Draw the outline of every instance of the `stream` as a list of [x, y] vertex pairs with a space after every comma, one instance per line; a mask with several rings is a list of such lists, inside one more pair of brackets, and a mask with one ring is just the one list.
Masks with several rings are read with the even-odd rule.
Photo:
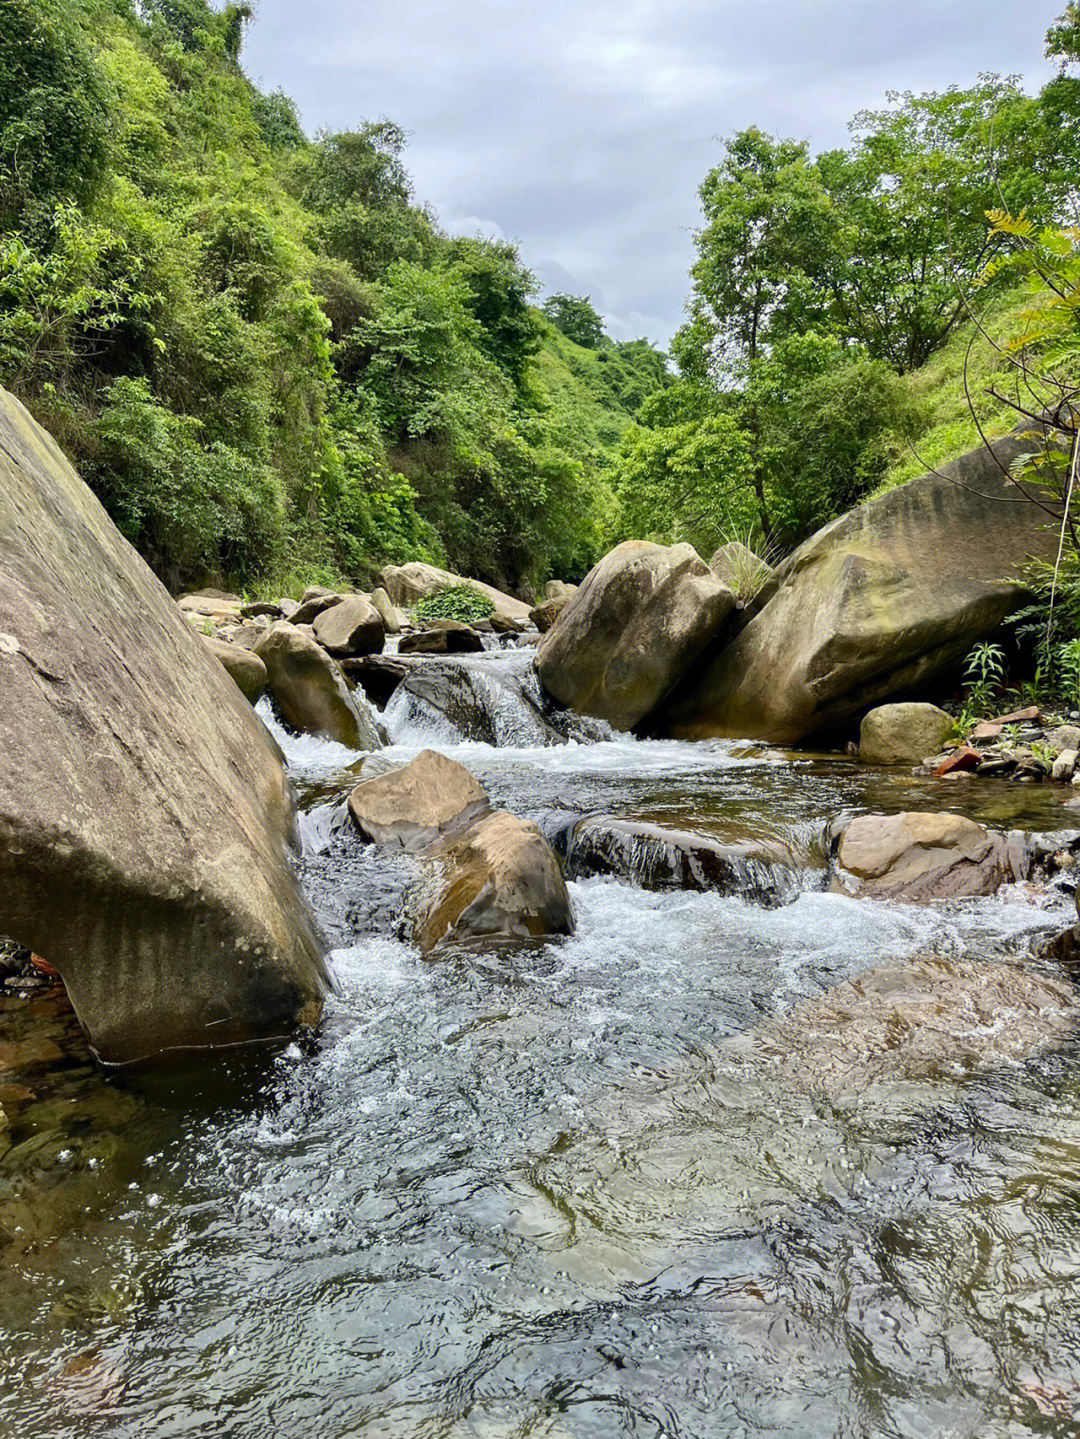
[[637, 740], [584, 723], [545, 737], [520, 694], [530, 656], [513, 651], [457, 661], [496, 689], [494, 744], [469, 738], [422, 703], [393, 697], [385, 714], [394, 760], [433, 746], [464, 762], [501, 804], [559, 835], [577, 814], [617, 815], [719, 838], [782, 843], [798, 862], [777, 903], [735, 892], [665, 890], [602, 874], [570, 882], [578, 930], [568, 939], [420, 957], [395, 928], [405, 866], [364, 845], [340, 817], [360, 757], [326, 741], [288, 735], [261, 709], [286, 753], [301, 804], [305, 886], [330, 939], [339, 988], [313, 1041], [204, 1057], [196, 1065], [107, 1074], [92, 1063], [73, 1015], [55, 992], [0, 998], [0, 1099], [12, 1122], [0, 1135], [0, 1431], [14, 1439], [320, 1435], [320, 1439], [661, 1439], [826, 1439], [1009, 1439], [1080, 1434], [1080, 1048], [1071, 1019], [1028, 1055], [1008, 1053], [1009, 995], [946, 1056], [908, 1068], [853, 1067], [837, 1080], [800, 1010], [885, 962], [919, 962], [947, 989], [993, 960], [1067, 988], [1066, 972], [1032, 954], [1076, 915], [1071, 893], [1012, 885], [993, 898], [916, 906], [853, 898], [826, 890], [827, 825], [843, 812], [955, 809], [996, 827], [1048, 831], [1080, 827], [1060, 788], [989, 781], [945, 783], [859, 767], [844, 756], [783, 753], [746, 743]]

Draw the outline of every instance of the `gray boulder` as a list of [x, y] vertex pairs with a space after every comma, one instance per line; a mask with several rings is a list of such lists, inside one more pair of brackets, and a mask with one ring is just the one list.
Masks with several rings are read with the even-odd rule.
[[331, 655], [342, 658], [351, 658], [382, 651], [385, 639], [385, 631], [383, 619], [365, 595], [348, 595], [319, 613], [312, 622], [316, 640]]
[[231, 677], [249, 702], [255, 704], [267, 688], [267, 670], [261, 659], [245, 647], [212, 637], [204, 636], [203, 643]]
[[870, 711], [864, 716], [860, 727], [859, 758], [863, 763], [886, 765], [891, 764], [918, 763], [927, 756], [937, 754], [955, 725], [953, 717], [933, 704], [911, 702], [880, 706]]
[[655, 732], [682, 738], [738, 736], [792, 744], [815, 732], [834, 730], [895, 694], [910, 693], [955, 666], [974, 643], [989, 636], [1025, 599], [1014, 579], [1030, 556], [1051, 557], [1057, 537], [1044, 512], [1024, 499], [1002, 472], [1019, 453], [1030, 451], [1033, 440], [1013, 435], [967, 454], [938, 473], [923, 476], [849, 512], [815, 534], [778, 569], [779, 587], [761, 611], [731, 643], [686, 679], [654, 718]]
[[321, 943], [290, 863], [291, 804], [288, 784], [273, 742], [236, 686], [44, 431], [12, 396], [0, 390], [0, 786], [0, 933], [12, 935], [58, 969], [93, 1048], [102, 1060], [119, 1064], [170, 1049], [229, 1044], [280, 1034], [317, 1019], [328, 982]]
[[539, 646], [536, 664], [541, 683], [556, 701], [581, 713], [602, 718], [620, 730], [629, 730], [649, 714], [696, 659], [734, 606], [734, 597], [688, 544], [665, 546], [631, 540], [616, 547], [592, 569]]
[[322, 735], [354, 749], [377, 749], [381, 744], [372, 718], [350, 693], [342, 675], [329, 655], [306, 633], [287, 621], [278, 621], [254, 645], [254, 652], [266, 666], [269, 691], [284, 722], [296, 730]]

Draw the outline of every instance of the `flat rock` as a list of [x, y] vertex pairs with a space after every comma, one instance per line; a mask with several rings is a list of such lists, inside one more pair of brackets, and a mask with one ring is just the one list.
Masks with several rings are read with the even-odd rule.
[[351, 792], [348, 809], [363, 838], [380, 845], [417, 852], [449, 833], [459, 831], [491, 809], [487, 793], [466, 768], [438, 752], [427, 749], [409, 763], [372, 778], [366, 778]]

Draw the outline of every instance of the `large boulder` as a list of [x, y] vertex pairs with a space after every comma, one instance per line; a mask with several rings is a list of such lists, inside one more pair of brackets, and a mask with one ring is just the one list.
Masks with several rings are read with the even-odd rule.
[[354, 749], [377, 749], [380, 743], [374, 724], [365, 707], [354, 699], [334, 661], [309, 634], [287, 621], [277, 621], [258, 639], [253, 650], [266, 666], [269, 691], [282, 718], [293, 729], [323, 736]]
[[436, 751], [427, 749], [406, 765], [364, 780], [350, 794], [349, 809], [356, 826], [365, 838], [380, 845], [414, 852], [422, 850], [447, 834], [461, 830], [491, 809], [486, 791], [466, 768]]
[[510, 620], [528, 621], [529, 605], [491, 586], [421, 562], [411, 562], [400, 566], [387, 566], [380, 573], [382, 584], [394, 605], [409, 607], [431, 594], [450, 586], [469, 584], [490, 598], [495, 606], [494, 615]]
[[864, 763], [882, 765], [916, 763], [928, 756], [938, 754], [944, 742], [955, 726], [954, 718], [937, 706], [928, 703], [908, 702], [880, 706], [866, 713], [861, 723], [859, 735], [859, 759]]
[[411, 889], [408, 900], [414, 939], [423, 954], [439, 945], [477, 940], [533, 938], [573, 932], [573, 916], [567, 888], [554, 853], [536, 824], [503, 811], [495, 811], [460, 834], [429, 850], [423, 876]]
[[1027, 877], [1010, 860], [1010, 849], [1006, 838], [965, 817], [950, 813], [905, 812], [893, 815], [863, 815], [851, 821], [841, 837], [838, 852], [838, 887], [878, 897], [919, 901], [993, 894], [1005, 881]]
[[780, 586], [761, 611], [732, 642], [686, 679], [654, 718], [655, 732], [682, 738], [740, 736], [792, 744], [818, 731], [834, 731], [889, 697], [913, 692], [955, 666], [973, 644], [991, 634], [1025, 597], [1015, 581], [1020, 567], [1032, 556], [1051, 558], [1057, 537], [1043, 510], [1025, 501], [1003, 472], [1018, 454], [1031, 450], [1032, 440], [1013, 435], [966, 454], [939, 473], [925, 475], [851, 511], [813, 535], [778, 571]]
[[234, 1043], [289, 1032], [296, 1022], [316, 1019], [328, 982], [321, 945], [290, 862], [291, 805], [288, 784], [273, 742], [238, 689], [48, 436], [13, 397], [0, 390], [0, 902], [0, 932], [14, 936], [58, 969], [93, 1048], [107, 1062], [132, 1061], [164, 1050]]
[[712, 573], [689, 544], [667, 546], [632, 540], [616, 547], [592, 569], [539, 646], [536, 664], [541, 682], [554, 699], [580, 713], [597, 716], [621, 730], [629, 730], [651, 712], [711, 640], [734, 605], [734, 596]]
[[367, 597], [361, 594], [344, 596], [340, 601], [320, 612], [312, 621], [316, 641], [334, 657], [349, 658], [380, 652], [386, 639], [383, 619]]
[[267, 688], [267, 670], [261, 659], [245, 647], [213, 637], [203, 636], [203, 643], [231, 677], [249, 702], [255, 704]]

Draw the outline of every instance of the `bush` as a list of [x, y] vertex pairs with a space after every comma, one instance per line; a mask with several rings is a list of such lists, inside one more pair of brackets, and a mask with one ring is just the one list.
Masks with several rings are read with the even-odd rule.
[[472, 584], [464, 583], [456, 585], [445, 586], [420, 600], [413, 608], [412, 614], [419, 619], [451, 619], [469, 623], [488, 618], [494, 613], [495, 605], [491, 598]]

